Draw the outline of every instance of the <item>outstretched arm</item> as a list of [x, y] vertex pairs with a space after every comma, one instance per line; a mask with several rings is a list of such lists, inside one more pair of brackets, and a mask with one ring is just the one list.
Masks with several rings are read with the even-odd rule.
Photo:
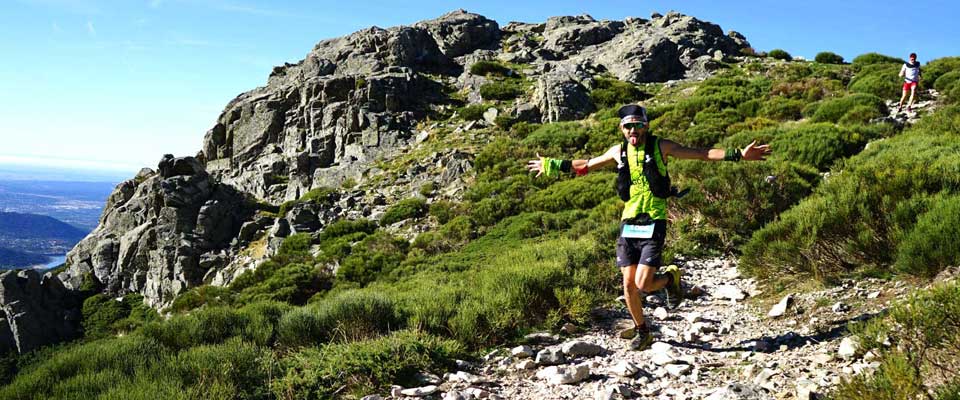
[[746, 160], [764, 160], [772, 151], [768, 145], [757, 145], [755, 140], [743, 149], [709, 149], [693, 148], [684, 146], [672, 141], [665, 139], [661, 141], [661, 150], [665, 156], [671, 156], [681, 159], [692, 159], [708, 161], [720, 161], [727, 160], [736, 161], [741, 159]]
[[616, 145], [600, 156], [588, 160], [584, 159], [572, 160], [562, 160], [543, 157], [537, 154], [537, 159], [528, 161], [527, 168], [530, 172], [536, 171], [538, 177], [544, 174], [556, 176], [563, 172], [573, 172], [578, 175], [585, 175], [588, 171], [610, 165], [616, 164], [616, 160], [619, 155], [619, 145]]

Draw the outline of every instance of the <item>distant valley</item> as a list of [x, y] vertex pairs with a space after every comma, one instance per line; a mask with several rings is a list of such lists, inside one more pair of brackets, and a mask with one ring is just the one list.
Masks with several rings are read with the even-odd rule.
[[115, 186], [115, 182], [85, 182], [18, 180], [0, 180], [0, 269], [52, 266], [62, 261], [64, 255], [81, 239], [96, 227], [107, 197]]

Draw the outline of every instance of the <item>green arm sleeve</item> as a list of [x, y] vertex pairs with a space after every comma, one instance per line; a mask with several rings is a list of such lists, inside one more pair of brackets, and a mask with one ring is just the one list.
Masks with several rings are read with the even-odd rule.
[[563, 160], [550, 158], [541, 158], [544, 168], [544, 174], [548, 176], [559, 176], [561, 171], [561, 164]]

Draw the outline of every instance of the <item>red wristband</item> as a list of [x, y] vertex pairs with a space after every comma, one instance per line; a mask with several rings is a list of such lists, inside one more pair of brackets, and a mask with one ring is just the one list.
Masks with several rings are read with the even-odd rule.
[[582, 176], [586, 175], [589, 171], [588, 172], [588, 167], [589, 166], [585, 165], [581, 168], [578, 168], [574, 167], [573, 169], [577, 176]]

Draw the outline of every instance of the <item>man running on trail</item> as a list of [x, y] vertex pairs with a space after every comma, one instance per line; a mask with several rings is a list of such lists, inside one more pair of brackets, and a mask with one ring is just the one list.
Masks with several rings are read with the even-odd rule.
[[649, 126], [645, 109], [637, 105], [627, 105], [619, 109], [620, 122], [619, 128], [623, 136], [622, 143], [612, 147], [601, 156], [587, 160], [564, 160], [540, 157], [527, 163], [528, 171], [537, 171], [537, 175], [558, 176], [561, 172], [585, 175], [588, 171], [617, 164], [619, 171], [617, 181], [618, 194], [625, 202], [621, 220], [620, 235], [616, 246], [617, 264], [622, 273], [624, 294], [627, 306], [635, 326], [620, 332], [621, 338], [632, 339], [630, 347], [639, 350], [649, 347], [653, 340], [643, 314], [641, 291], [649, 293], [666, 288], [668, 306], [675, 307], [682, 301], [681, 270], [672, 264], [659, 273], [667, 225], [666, 198], [683, 196], [670, 183], [667, 171], [667, 157], [713, 161], [763, 160], [772, 150], [766, 145], [756, 145], [755, 141], [743, 149], [695, 149], [648, 134]]
[[902, 65], [898, 77], [903, 77], [904, 81], [902, 89], [902, 95], [898, 107], [897, 112], [900, 112], [903, 106], [904, 100], [906, 99], [908, 88], [910, 92], [909, 100], [906, 111], [911, 112], [915, 97], [915, 92], [922, 75], [921, 71], [920, 64], [916, 59], [917, 58], [916, 53], [911, 53], [909, 56], [909, 62]]

